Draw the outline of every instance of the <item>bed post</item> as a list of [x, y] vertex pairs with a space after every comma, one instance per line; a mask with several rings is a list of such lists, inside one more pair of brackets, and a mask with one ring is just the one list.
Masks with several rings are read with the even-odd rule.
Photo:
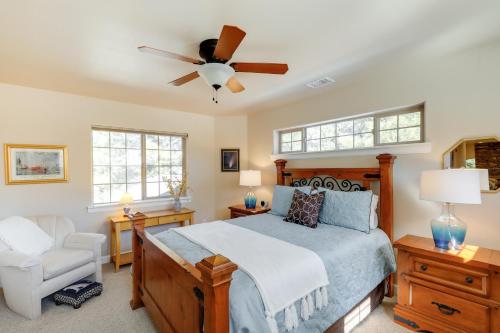
[[277, 185], [285, 185], [285, 177], [283, 174], [287, 160], [279, 159], [275, 161], [274, 162], [276, 166], [277, 174]]
[[232, 274], [238, 267], [228, 259], [221, 255], [215, 255], [204, 259], [196, 264], [196, 268], [201, 272], [203, 288], [204, 318], [204, 333], [229, 333], [229, 289], [232, 278]]
[[144, 234], [145, 215], [141, 213], [138, 213], [131, 218], [133, 226], [132, 229], [132, 238], [133, 260], [132, 266], [133, 272], [132, 298], [130, 302], [130, 307], [134, 310], [143, 306], [144, 306], [141, 297], [142, 290], [141, 286], [142, 282], [142, 261], [143, 249], [142, 250], [143, 239], [142, 238]]
[[[380, 176], [380, 227], [388, 236], [392, 245], [393, 239], [393, 168], [393, 164], [396, 156], [389, 154], [382, 154], [377, 156], [378, 161], [379, 160]], [[388, 284], [386, 296], [392, 297], [394, 292], [394, 274], [391, 274], [388, 279]]]

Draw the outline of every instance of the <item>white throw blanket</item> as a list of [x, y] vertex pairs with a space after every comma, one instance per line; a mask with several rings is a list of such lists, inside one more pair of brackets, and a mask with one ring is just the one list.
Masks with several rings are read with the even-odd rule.
[[221, 221], [217, 221], [172, 229], [182, 236], [216, 254], [221, 254], [235, 263], [253, 279], [259, 291], [264, 304], [266, 317], [272, 333], [277, 333], [278, 329], [275, 316], [279, 311], [285, 311], [285, 326], [288, 331], [297, 327], [299, 323], [295, 302], [301, 300], [300, 314], [303, 320], [308, 320], [315, 308], [320, 309], [328, 304], [326, 287], [329, 283], [324, 263], [317, 254], [308, 249], [240, 227]]

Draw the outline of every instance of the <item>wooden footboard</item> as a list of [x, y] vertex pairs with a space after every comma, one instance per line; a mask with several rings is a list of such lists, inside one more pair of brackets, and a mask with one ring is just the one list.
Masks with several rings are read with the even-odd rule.
[[133, 219], [132, 244], [134, 256], [133, 261], [133, 284], [131, 306], [133, 310], [145, 305], [159, 332], [192, 333], [225, 333], [229, 332], [229, 289], [233, 271], [237, 270], [237, 266], [225, 257], [218, 255], [205, 258], [194, 266], [179, 256], [163, 244], [148, 238], [144, 231], [145, 219], [141, 216], [137, 216]]

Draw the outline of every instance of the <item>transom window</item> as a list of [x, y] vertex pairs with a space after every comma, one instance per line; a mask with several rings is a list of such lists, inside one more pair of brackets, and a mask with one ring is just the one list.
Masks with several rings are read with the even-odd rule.
[[169, 196], [167, 181], [172, 180], [174, 187], [180, 183], [185, 173], [185, 147], [186, 135], [174, 135], [135, 131], [94, 128], [92, 132], [92, 143], [93, 149], [92, 153], [93, 169], [92, 175], [93, 183], [93, 204], [117, 203], [125, 192], [130, 193], [135, 200], [143, 200]]
[[302, 129], [300, 130], [290, 131], [281, 133], [281, 151], [286, 152], [298, 152], [302, 151], [303, 137], [303, 133]]
[[376, 146], [420, 142], [424, 140], [423, 129], [423, 123], [424, 103], [414, 106], [397, 109], [389, 111], [377, 112], [361, 116], [329, 121], [319, 124], [309, 125], [299, 128], [287, 129], [278, 131], [280, 153], [303, 152], [314, 152], [370, 148]]

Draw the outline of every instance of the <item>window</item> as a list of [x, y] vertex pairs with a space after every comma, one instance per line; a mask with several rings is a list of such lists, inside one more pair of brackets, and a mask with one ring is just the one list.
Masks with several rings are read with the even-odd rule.
[[424, 104], [423, 104], [388, 111], [376, 112], [357, 117], [353, 117], [330, 121], [312, 125], [307, 125], [301, 128], [287, 129], [278, 131], [279, 139], [279, 153], [312, 152], [363, 149], [377, 146], [410, 143], [423, 142], [423, 120]]
[[185, 148], [185, 135], [173, 135], [154, 133], [94, 128], [92, 132], [93, 188], [93, 204], [118, 203], [124, 191], [130, 193], [135, 200], [144, 200], [168, 196], [167, 181], [171, 180], [176, 186], [180, 183], [185, 172], [184, 154]]
[[392, 144], [401, 143], [418, 142], [422, 141], [422, 111], [409, 111], [378, 116], [378, 132], [379, 144]]
[[302, 129], [300, 130], [294, 130], [283, 132], [280, 135], [280, 148], [282, 152], [295, 152], [302, 151]]

